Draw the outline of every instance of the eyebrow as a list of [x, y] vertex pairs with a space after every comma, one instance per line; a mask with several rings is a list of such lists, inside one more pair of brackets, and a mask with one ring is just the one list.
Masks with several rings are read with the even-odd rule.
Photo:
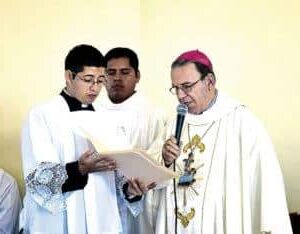
[[[95, 77], [98, 78], [94, 75], [90, 74], [86, 74], [82, 76], [84, 77], [88, 77], [93, 78]], [[97, 77], [105, 77], [105, 75], [100, 75]]]
[[174, 86], [178, 86], [189, 85], [193, 83], [194, 82], [183, 82], [185, 83], [181, 83], [177, 85], [174, 85], [173, 83], [173, 88]]
[[109, 68], [106, 70], [111, 71], [119, 71], [117, 70], [121, 71], [128, 70], [132, 70], [132, 68], [130, 67], [126, 67], [124, 68], [117, 69], [115, 68]]

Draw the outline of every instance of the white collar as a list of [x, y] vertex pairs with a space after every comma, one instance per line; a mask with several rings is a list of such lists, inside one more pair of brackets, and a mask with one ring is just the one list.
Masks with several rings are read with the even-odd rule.
[[231, 98], [220, 92], [218, 92], [218, 95], [216, 100], [214, 104], [208, 109], [201, 114], [196, 115], [188, 113], [186, 118], [187, 122], [191, 124], [198, 125], [210, 123], [221, 118], [225, 115], [232, 111], [239, 106], [243, 105], [241, 104], [237, 101], [235, 99]]
[[127, 110], [134, 109], [139, 106], [142, 101], [144, 98], [142, 95], [137, 92], [135, 92], [135, 93], [124, 101], [120, 103], [117, 104], [112, 102], [108, 97], [109, 96], [104, 97], [100, 102], [100, 106], [101, 106], [106, 109], [115, 110]]

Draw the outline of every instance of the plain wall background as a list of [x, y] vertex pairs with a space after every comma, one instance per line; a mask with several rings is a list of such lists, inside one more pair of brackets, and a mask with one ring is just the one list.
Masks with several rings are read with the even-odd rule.
[[300, 52], [300, 2], [296, 0], [241, 1], [237, 0], [185, 1], [181, 0], [149, 1], [144, 0], [110, 1], [97, 0], [87, 1], [30, 0], [24, 1], [0, 0], [0, 75], [1, 79], [0, 96], [0, 166], [13, 175], [19, 183], [22, 192], [24, 188], [20, 152], [20, 134], [22, 123], [31, 107], [59, 93], [64, 85], [64, 59], [68, 51], [77, 44], [85, 43], [94, 45], [103, 53], [116, 46], [125, 46], [134, 49], [139, 55], [142, 78], [137, 89], [144, 92], [156, 103], [167, 110], [168, 114], [175, 114], [176, 99], [167, 92], [170, 85], [170, 65], [174, 58], [184, 51], [197, 48], [204, 51], [212, 60], [217, 78], [217, 88], [235, 97], [248, 106], [265, 125], [274, 143], [283, 172], [286, 186], [289, 211], [300, 211], [300, 186], [299, 182], [300, 168], [300, 144], [298, 143], [300, 111], [298, 94], [300, 90], [299, 56]]

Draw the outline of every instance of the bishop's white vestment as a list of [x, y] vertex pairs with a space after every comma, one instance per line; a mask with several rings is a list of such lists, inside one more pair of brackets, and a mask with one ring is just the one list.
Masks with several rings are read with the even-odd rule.
[[[184, 175], [186, 158], [192, 152], [194, 162], [186, 169], [191, 171], [195, 180], [190, 186], [178, 185], [178, 179], [176, 185], [178, 214], [177, 225], [178, 233], [201, 234], [258, 234], [262, 233], [283, 234], [292, 233], [287, 207], [282, 173], [271, 142], [263, 126], [249, 110], [238, 102], [224, 95], [219, 93], [214, 105], [200, 115], [186, 114], [181, 140], [181, 155], [176, 161], [176, 171]], [[173, 182], [166, 187], [155, 191], [155, 203], [158, 214], [154, 214], [156, 230], [156, 234], [175, 233], [175, 219]], [[175, 121], [170, 126], [167, 138], [174, 133]]]

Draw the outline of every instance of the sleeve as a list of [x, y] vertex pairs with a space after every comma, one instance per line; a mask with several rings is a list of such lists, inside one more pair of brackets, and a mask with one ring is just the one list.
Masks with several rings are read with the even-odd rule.
[[127, 181], [125, 177], [117, 170], [115, 173], [116, 180], [116, 186], [118, 199], [121, 204], [120, 206], [122, 211], [123, 210], [122, 207], [125, 206], [126, 206], [134, 217], [138, 216], [141, 213], [142, 209], [142, 204], [143, 198], [142, 196], [138, 196], [131, 198], [127, 198], [129, 197], [125, 194], [126, 186], [128, 187]]
[[248, 152], [250, 165], [250, 176], [249, 191], [251, 195], [251, 209], [253, 220], [253, 226], [258, 228], [253, 232], [269, 232], [273, 234], [279, 234], [284, 233], [288, 234], [292, 232], [288, 211], [283, 176], [272, 142], [265, 129], [258, 119], [251, 113], [247, 112], [244, 119], [244, 135], [247, 135], [244, 145]]
[[81, 175], [81, 174], [78, 167], [78, 161], [74, 161], [76, 162], [67, 163], [66, 166], [66, 170], [68, 177], [64, 184], [62, 186], [62, 191], [63, 193], [77, 190], [82, 189], [86, 186], [88, 179], [88, 175]]
[[[171, 119], [166, 120], [166, 119], [165, 115], [163, 118], [157, 120], [155, 139], [147, 151], [148, 154], [154, 159], [162, 166], [166, 166], [162, 157], [162, 148], [165, 141], [168, 138], [172, 135], [172, 133], [174, 126], [175, 121], [173, 118]], [[172, 184], [174, 180], [169, 180], [162, 183], [155, 185], [157, 186], [153, 189], [156, 190], [161, 189], [166, 187]], [[172, 163], [169, 167], [172, 171], [173, 165], [173, 164]]]
[[53, 134], [53, 126], [50, 125], [50, 114], [39, 108], [36, 108], [30, 112], [28, 117], [23, 126], [21, 140], [21, 145], [23, 166], [24, 178], [35, 169], [42, 162], [47, 162], [60, 163], [60, 159], [57, 151], [55, 147], [53, 142], [54, 142], [52, 134]]
[[33, 172], [26, 176], [25, 181], [26, 187], [26, 191], [29, 192], [34, 201], [44, 208], [50, 212], [54, 214], [58, 213], [66, 209], [66, 205], [65, 198], [62, 193], [62, 185], [67, 178], [67, 174], [65, 168], [61, 165], [57, 163], [45, 162], [41, 162]]
[[61, 165], [59, 157], [54, 145], [53, 146], [51, 132], [47, 120], [46, 115], [42, 110], [37, 109], [30, 112], [29, 116], [23, 127], [21, 142], [22, 152], [23, 169], [27, 194], [31, 196], [34, 201], [47, 210], [52, 213], [60, 212], [66, 208], [65, 197], [63, 196], [61, 187], [67, 178], [67, 173], [64, 165]]
[[127, 193], [126, 192], [128, 188], [129, 184], [127, 183], [125, 183], [122, 188], [122, 191], [126, 200], [131, 203], [134, 202], [138, 201], [142, 199], [142, 196], [139, 196], [129, 197]]
[[162, 147], [166, 138], [168, 128], [167, 127], [167, 119], [163, 111], [157, 110], [153, 116], [149, 116], [150, 120], [149, 121], [150, 125], [148, 128], [150, 132], [148, 137], [150, 142], [149, 147], [146, 149], [148, 154], [154, 159], [162, 165], [164, 165], [164, 164], [161, 153], [162, 151]]
[[270, 231], [274, 234], [286, 233], [287, 234], [292, 232], [289, 216], [286, 197], [285, 191], [285, 187], [282, 172], [277, 158], [270, 139], [267, 134], [263, 132], [259, 139], [259, 149], [261, 180], [261, 225], [262, 231]]
[[1, 169], [0, 172], [0, 233], [17, 233], [18, 229], [18, 218], [21, 207], [21, 202], [19, 192], [16, 181], [9, 175], [3, 171], [2, 178], [1, 180]]

